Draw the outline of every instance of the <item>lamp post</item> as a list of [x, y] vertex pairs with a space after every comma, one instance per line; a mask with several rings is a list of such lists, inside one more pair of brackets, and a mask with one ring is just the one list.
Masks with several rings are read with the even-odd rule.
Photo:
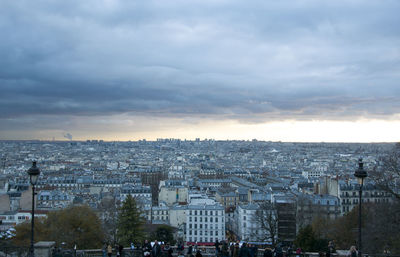
[[32, 186], [32, 206], [31, 225], [31, 240], [29, 256], [34, 257], [34, 218], [35, 198], [35, 186], [38, 180], [39, 174], [40, 176], [40, 171], [38, 167], [37, 169], [36, 162], [37, 161], [33, 161], [32, 166], [27, 172], [30, 178], [30, 183]]
[[367, 174], [363, 167], [363, 162], [361, 157], [358, 161], [358, 165], [359, 165], [358, 169], [355, 171], [354, 175], [357, 179], [359, 184], [359, 212], [358, 216], [359, 224], [358, 233], [359, 231], [358, 238], [359, 236], [358, 243], [358, 256], [361, 257], [362, 255], [362, 238], [361, 229], [362, 207], [362, 191], [364, 180], [368, 175]]

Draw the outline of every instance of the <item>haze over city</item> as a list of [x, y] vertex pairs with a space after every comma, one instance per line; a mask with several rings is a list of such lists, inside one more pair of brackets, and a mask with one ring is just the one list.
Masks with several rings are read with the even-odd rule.
[[400, 31], [399, 1], [254, 1], [250, 2], [234, 1], [89, 1], [1, 1], [0, 6], [0, 29], [2, 36], [0, 43], [0, 139], [83, 140], [87, 139], [126, 140], [169, 138], [255, 139], [277, 141], [352, 142], [400, 142], [400, 74]]

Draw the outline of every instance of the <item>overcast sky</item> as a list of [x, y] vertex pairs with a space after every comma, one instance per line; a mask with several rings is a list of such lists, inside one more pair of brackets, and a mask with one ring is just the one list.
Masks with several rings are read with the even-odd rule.
[[[274, 1], [194, 0], [168, 1], [113, 1], [109, 0], [43, 1], [0, 1], [0, 139], [61, 139], [69, 132], [75, 139], [102, 138], [109, 140], [150, 139], [161, 137], [236, 139], [256, 138], [266, 140], [299, 141], [381, 141], [399, 141], [400, 116], [400, 0]], [[332, 130], [315, 139], [304, 135], [313, 127], [319, 130]], [[353, 129], [355, 134], [360, 129], [365, 130], [369, 137], [360, 139], [345, 133]], [[282, 136], [274, 136], [276, 129]]]

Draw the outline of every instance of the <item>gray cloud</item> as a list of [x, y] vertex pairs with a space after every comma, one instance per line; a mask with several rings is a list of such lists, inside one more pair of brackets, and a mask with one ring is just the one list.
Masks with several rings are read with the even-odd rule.
[[93, 1], [63, 2], [39, 1], [5, 1], [0, 3], [0, 91], [0, 119], [5, 127], [12, 120], [35, 116], [46, 117], [50, 123], [53, 118], [60, 115], [68, 119], [75, 116], [134, 115], [161, 117], [189, 117], [236, 119], [244, 122], [286, 119], [320, 119], [387, 118], [400, 113], [400, 87], [399, 83], [400, 61], [400, 18], [398, 12], [400, 5], [399, 1], [337, 1], [329, 3], [318, 1], [280, 1], [276, 3], [257, 1], [251, 3], [238, 1], [118, 1]]

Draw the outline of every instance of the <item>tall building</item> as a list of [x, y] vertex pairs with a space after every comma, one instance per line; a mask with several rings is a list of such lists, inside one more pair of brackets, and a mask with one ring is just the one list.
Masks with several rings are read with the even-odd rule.
[[282, 196], [274, 196], [274, 202], [277, 209], [278, 221], [278, 237], [281, 241], [286, 242], [293, 242], [296, 237], [296, 201], [294, 197]]
[[223, 206], [217, 203], [213, 205], [189, 204], [186, 213], [186, 242], [200, 242], [204, 243], [225, 240], [225, 211]]

